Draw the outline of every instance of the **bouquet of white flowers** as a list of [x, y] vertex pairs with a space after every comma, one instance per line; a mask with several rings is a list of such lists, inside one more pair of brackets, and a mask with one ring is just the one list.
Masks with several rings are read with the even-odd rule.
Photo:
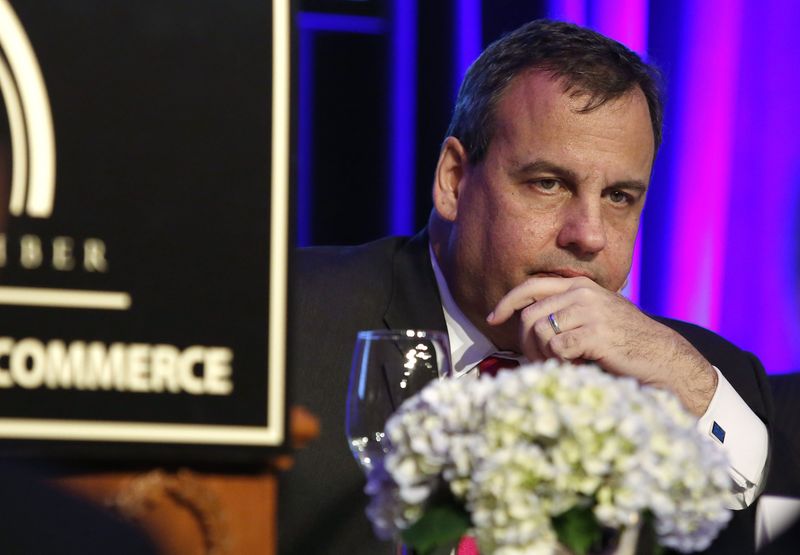
[[421, 553], [448, 553], [464, 533], [475, 537], [482, 555], [553, 553], [562, 545], [579, 554], [600, 543], [604, 530], [626, 530], [646, 522], [653, 526], [658, 544], [684, 552], [705, 549], [730, 518], [731, 485], [724, 453], [696, 431], [694, 419], [671, 393], [640, 385], [633, 379], [610, 376], [594, 366], [577, 366], [551, 361], [499, 373], [496, 378], [437, 380], [404, 403], [385, 425], [392, 448], [370, 473], [366, 490], [371, 499], [367, 512], [379, 537], [406, 542]]

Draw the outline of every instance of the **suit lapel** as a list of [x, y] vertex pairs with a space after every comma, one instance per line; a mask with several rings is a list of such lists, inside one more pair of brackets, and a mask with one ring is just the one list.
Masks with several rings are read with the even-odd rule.
[[396, 253], [393, 261], [392, 280], [392, 293], [383, 320], [390, 329], [421, 329], [447, 331], [435, 277], [431, 263], [429, 253], [427, 229], [424, 229], [401, 247]]

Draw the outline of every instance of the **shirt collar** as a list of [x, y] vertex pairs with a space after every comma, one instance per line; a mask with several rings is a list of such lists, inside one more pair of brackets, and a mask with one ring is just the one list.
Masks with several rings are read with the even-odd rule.
[[449, 339], [454, 376], [457, 377], [475, 368], [480, 361], [498, 351], [491, 341], [466, 317], [453, 298], [439, 266], [437, 259], [429, 244], [429, 251], [432, 265], [439, 291]]

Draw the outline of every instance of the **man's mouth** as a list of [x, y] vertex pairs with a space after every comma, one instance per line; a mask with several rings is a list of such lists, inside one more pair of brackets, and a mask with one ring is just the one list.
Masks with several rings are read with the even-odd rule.
[[558, 277], [563, 278], [586, 277], [593, 279], [589, 273], [571, 269], [557, 269], [549, 271], [536, 272], [532, 275], [535, 277]]

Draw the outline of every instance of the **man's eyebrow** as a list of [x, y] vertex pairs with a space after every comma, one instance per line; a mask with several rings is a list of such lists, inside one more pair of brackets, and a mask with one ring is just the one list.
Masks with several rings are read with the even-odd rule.
[[[542, 173], [549, 174], [562, 179], [570, 183], [577, 183], [579, 180], [577, 174], [573, 171], [557, 164], [546, 160], [534, 160], [536, 161], [525, 163], [512, 163], [509, 173], [512, 178], [522, 179], [532, 174]], [[625, 180], [616, 182], [610, 183], [607, 188], [634, 190], [644, 194], [648, 188], [648, 183], [638, 180]]]
[[642, 194], [646, 193], [648, 186], [646, 183], [636, 180], [625, 181], [615, 182], [608, 185], [607, 189], [620, 189], [631, 190], [636, 191]]
[[513, 162], [510, 169], [509, 173], [512, 177], [519, 178], [523, 178], [532, 174], [541, 173], [551, 174], [572, 183], [578, 182], [578, 177], [576, 173], [555, 163], [544, 160], [536, 160], [534, 161], [525, 163], [519, 162]]

